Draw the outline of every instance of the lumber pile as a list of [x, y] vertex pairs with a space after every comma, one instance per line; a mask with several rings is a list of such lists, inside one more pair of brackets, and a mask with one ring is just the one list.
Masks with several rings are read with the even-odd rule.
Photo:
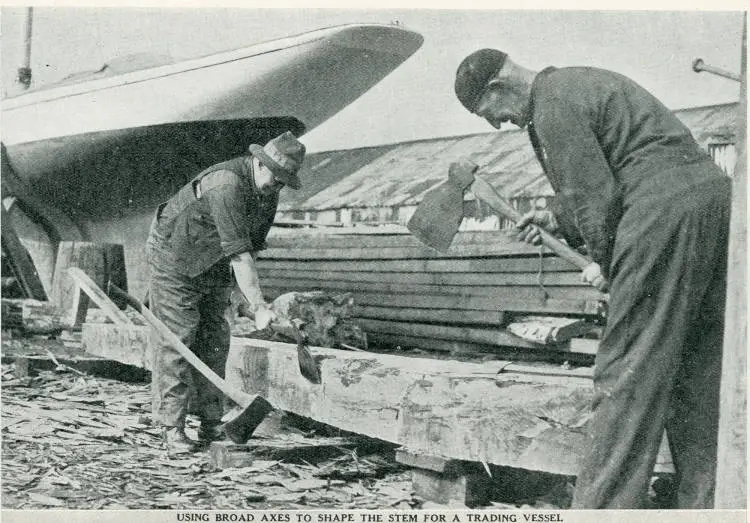
[[[448, 252], [444, 254], [424, 246], [408, 232], [358, 228], [336, 232], [304, 231], [277, 233], [268, 238], [268, 249], [260, 253], [257, 261], [262, 287], [270, 299], [293, 290], [351, 294], [354, 300], [353, 315], [372, 341], [392, 346], [403, 345], [432, 349], [499, 352], [503, 347], [524, 350], [541, 348], [545, 352], [577, 352], [567, 340], [553, 335], [541, 338], [520, 337], [505, 327], [528, 315], [570, 318], [585, 332], [585, 323], [592, 323], [602, 314], [605, 295], [580, 281], [580, 270], [543, 248], [519, 242], [507, 231], [462, 232], [457, 234]], [[591, 353], [593, 348], [587, 347], [583, 353]]]

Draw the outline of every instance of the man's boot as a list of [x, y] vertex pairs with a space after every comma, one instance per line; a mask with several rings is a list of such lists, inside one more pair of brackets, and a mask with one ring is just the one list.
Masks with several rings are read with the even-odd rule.
[[187, 437], [183, 427], [163, 427], [162, 430], [163, 440], [166, 446], [169, 455], [174, 455], [195, 452], [198, 443]]

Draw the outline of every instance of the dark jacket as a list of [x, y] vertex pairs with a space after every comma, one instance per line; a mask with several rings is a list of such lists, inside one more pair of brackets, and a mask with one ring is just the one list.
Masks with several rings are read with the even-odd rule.
[[249, 157], [238, 157], [211, 167], [201, 172], [166, 203], [160, 206], [151, 229], [149, 241], [155, 253], [169, 258], [178, 272], [189, 277], [195, 277], [219, 263], [227, 263], [230, 257], [245, 252], [256, 252], [265, 248], [265, 239], [273, 221], [278, 203], [278, 192], [266, 198], [257, 193], [252, 182], [252, 166]]
[[562, 205], [572, 218], [595, 261], [601, 265], [602, 271], [607, 277], [618, 221], [627, 208], [645, 199], [655, 199], [654, 205], [722, 173], [695, 141], [689, 131], [672, 112], [642, 87], [620, 74], [596, 68], [576, 67], [558, 69], [550, 67], [540, 72], [535, 79], [531, 91], [531, 120], [528, 131], [537, 155]]

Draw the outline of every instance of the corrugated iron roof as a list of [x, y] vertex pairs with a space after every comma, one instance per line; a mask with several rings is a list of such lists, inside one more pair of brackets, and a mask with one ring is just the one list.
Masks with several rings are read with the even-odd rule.
[[[445, 180], [450, 163], [460, 157], [469, 157], [481, 167], [482, 177], [507, 198], [550, 196], [553, 192], [537, 161], [525, 131], [510, 130], [462, 136], [431, 139], [355, 149], [315, 153], [308, 155], [300, 174], [304, 187], [298, 191], [282, 190], [279, 210], [323, 210], [330, 209], [414, 205], [420, 202], [424, 194]], [[674, 111], [703, 147], [724, 140], [733, 142], [736, 129], [736, 111], [739, 104], [731, 103]]]

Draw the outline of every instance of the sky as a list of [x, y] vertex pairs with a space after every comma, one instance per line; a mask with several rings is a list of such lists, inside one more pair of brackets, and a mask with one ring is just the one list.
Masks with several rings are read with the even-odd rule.
[[[673, 109], [734, 101], [739, 97], [739, 83], [690, 69], [693, 59], [701, 57], [706, 63], [738, 73], [740, 69], [742, 15], [736, 11], [619, 11], [443, 9], [333, 9], [293, 8], [273, 9], [203, 8], [35, 7], [32, 68], [36, 85], [53, 82], [73, 72], [99, 69], [109, 58], [137, 53], [168, 54], [177, 59], [195, 57], [333, 25], [364, 22], [387, 23], [397, 20], [401, 25], [424, 35], [424, 45], [411, 58], [368, 92], [303, 138], [310, 152], [352, 148], [419, 139], [493, 131], [487, 123], [464, 110], [452, 93], [456, 66], [468, 54], [481, 47], [496, 47], [532, 70], [549, 66], [600, 66], [626, 75], [640, 83]], [[18, 92], [13, 80], [22, 55], [23, 8], [2, 8], [2, 94]]]

